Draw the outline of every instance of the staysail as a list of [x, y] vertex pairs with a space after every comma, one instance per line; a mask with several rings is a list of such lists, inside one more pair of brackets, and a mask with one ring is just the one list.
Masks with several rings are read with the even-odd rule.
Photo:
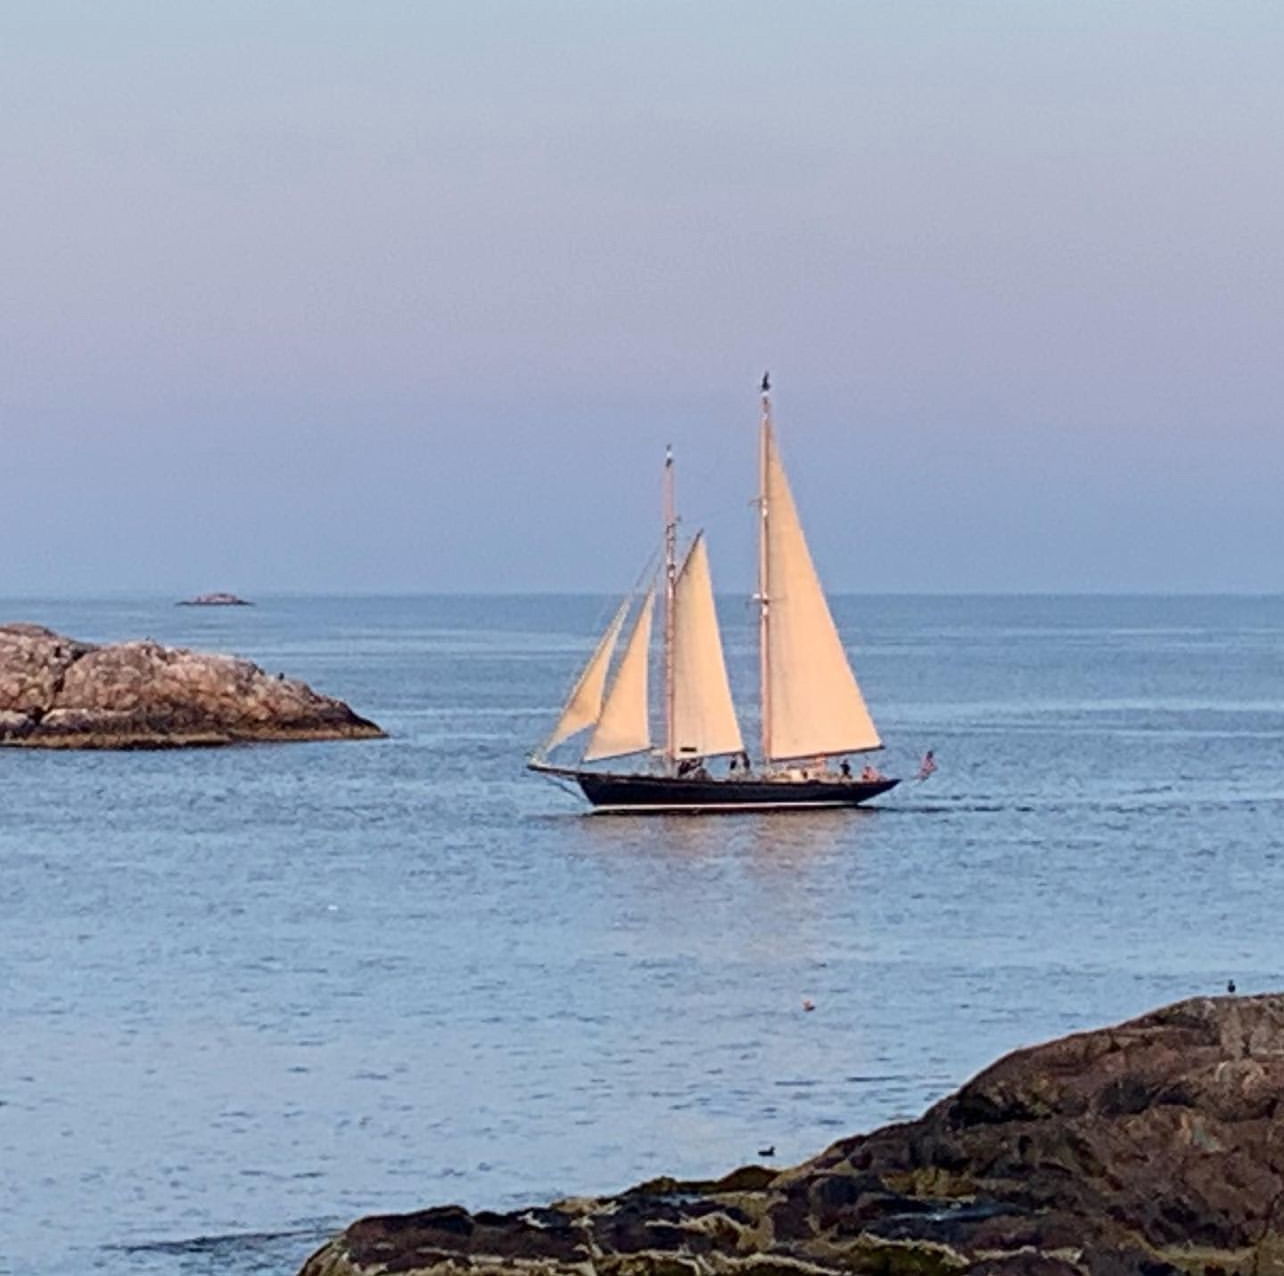
[[651, 747], [648, 701], [648, 663], [655, 594], [651, 589], [640, 609], [584, 758], [586, 762], [646, 751]]
[[695, 537], [676, 579], [673, 594], [673, 744], [676, 758], [738, 753], [743, 751], [743, 743], [730, 692], [717, 619], [706, 545], [702, 532]]
[[541, 752], [546, 752], [579, 731], [597, 722], [601, 712], [603, 696], [609, 664], [631, 600], [626, 598], [615, 614], [573, 688], [554, 729], [542, 747]]
[[881, 742], [843, 648], [808, 548], [768, 417], [764, 417], [762, 443], [764, 515], [762, 531], [765, 605], [763, 674], [764, 750], [768, 761], [880, 749]]

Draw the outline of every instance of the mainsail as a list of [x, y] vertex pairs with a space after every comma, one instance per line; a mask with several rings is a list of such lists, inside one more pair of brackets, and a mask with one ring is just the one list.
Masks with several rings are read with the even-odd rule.
[[626, 598], [615, 614], [572, 690], [554, 729], [542, 747], [541, 752], [546, 752], [579, 731], [597, 722], [601, 712], [603, 696], [610, 661], [631, 600]]
[[762, 532], [763, 590], [766, 619], [763, 628], [763, 676], [764, 752], [768, 761], [878, 749], [882, 745], [845, 653], [811, 557], [776, 445], [770, 419], [763, 417], [762, 459], [764, 512]]
[[743, 752], [743, 743], [730, 692], [717, 619], [707, 552], [702, 532], [695, 537], [676, 579], [673, 595], [673, 740], [676, 757], [709, 756]]
[[655, 593], [651, 589], [640, 609], [584, 758], [591, 761], [645, 751], [651, 747], [648, 701], [648, 663]]

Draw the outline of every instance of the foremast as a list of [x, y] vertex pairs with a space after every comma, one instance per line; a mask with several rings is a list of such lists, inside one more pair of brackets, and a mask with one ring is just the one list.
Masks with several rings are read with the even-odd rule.
[[679, 558], [677, 543], [678, 520], [674, 496], [674, 469], [671, 448], [666, 453], [664, 477], [665, 583], [666, 600], [665, 647], [665, 734], [664, 763], [669, 774], [683, 773], [686, 763], [701, 764], [706, 758], [743, 753], [744, 745], [731, 696], [704, 533], [699, 530]]
[[770, 639], [770, 593], [768, 545], [770, 512], [767, 496], [767, 469], [772, 426], [769, 372], [764, 372], [761, 384], [761, 409], [759, 463], [759, 490], [756, 504], [759, 512], [757, 604], [759, 608], [760, 738], [761, 758], [765, 764], [771, 757], [769, 645]]
[[673, 452], [670, 444], [666, 449], [663, 477], [663, 506], [665, 573], [664, 673], [664, 706], [665, 740], [664, 755], [667, 767], [672, 770], [676, 753], [675, 730], [675, 686], [674, 663], [675, 605], [677, 570], [677, 524]]

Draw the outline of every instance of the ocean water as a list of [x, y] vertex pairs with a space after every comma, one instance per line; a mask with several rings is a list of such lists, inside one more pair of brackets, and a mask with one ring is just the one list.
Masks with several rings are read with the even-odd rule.
[[[547, 727], [605, 604], [600, 598], [263, 598], [254, 609], [180, 610], [165, 600], [6, 600], [0, 612], [100, 641], [139, 636], [241, 653], [344, 698], [388, 728], [389, 740], [166, 753], [64, 754], [0, 750], [0, 1269], [25, 1276], [291, 1273], [329, 1231], [362, 1214], [450, 1202], [499, 1207], [566, 1194], [610, 1191], [657, 1174], [717, 1175], [771, 1146], [783, 1166], [847, 1133], [916, 1114], [1004, 1050], [1196, 994], [1284, 987], [1284, 598], [836, 598], [835, 610], [889, 748], [881, 764], [904, 775], [931, 746], [941, 769], [927, 784], [905, 784], [868, 811], [722, 817], [593, 817], [562, 791], [522, 772], [523, 752]], [[747, 693], [755, 670], [748, 609], [724, 601], [733, 683]]]

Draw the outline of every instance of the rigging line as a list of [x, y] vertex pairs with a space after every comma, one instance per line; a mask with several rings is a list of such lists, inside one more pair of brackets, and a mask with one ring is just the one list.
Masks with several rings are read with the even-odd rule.
[[654, 577], [658, 564], [658, 560], [663, 551], [661, 546], [653, 548], [642, 569], [637, 576], [630, 591], [630, 597], [636, 597]]
[[580, 792], [568, 784], [560, 777], [546, 775], [545, 778], [573, 797], [578, 798], [581, 796]]
[[[635, 577], [629, 589], [621, 594], [607, 593], [601, 596], [602, 600], [589, 636], [600, 636], [610, 618], [618, 607], [623, 598], [628, 598], [631, 604], [654, 575], [658, 558], [663, 550], [653, 547], [640, 572]], [[577, 675], [573, 675], [566, 689], [569, 694]]]

